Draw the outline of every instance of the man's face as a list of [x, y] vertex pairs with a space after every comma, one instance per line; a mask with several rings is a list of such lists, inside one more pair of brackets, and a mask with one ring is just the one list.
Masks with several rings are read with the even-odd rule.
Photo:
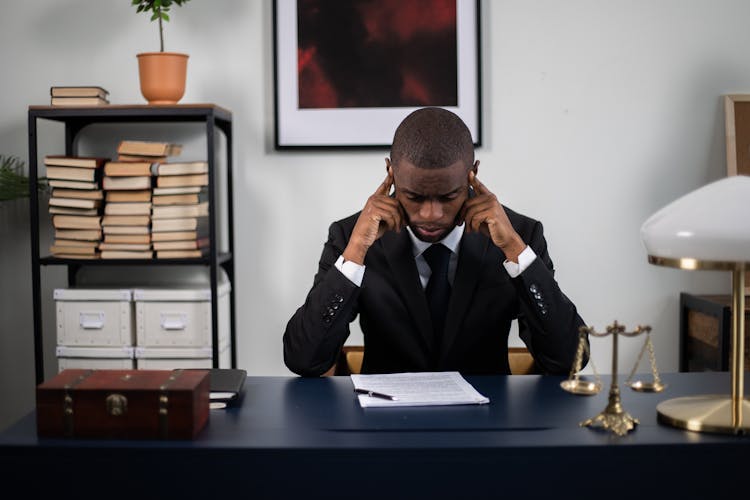
[[419, 240], [432, 243], [441, 240], [455, 227], [457, 216], [468, 196], [468, 168], [461, 160], [447, 167], [432, 169], [419, 168], [403, 158], [399, 163], [393, 165], [395, 196], [405, 211], [408, 224]]

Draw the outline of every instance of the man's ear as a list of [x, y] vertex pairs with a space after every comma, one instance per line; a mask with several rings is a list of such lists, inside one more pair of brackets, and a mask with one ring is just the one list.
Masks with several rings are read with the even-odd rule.
[[392, 165], [390, 159], [391, 158], [386, 157], [385, 160], [387, 174], [388, 173], [392, 175]]
[[476, 159], [471, 169], [474, 173], [475, 176], [478, 175], [478, 169], [480, 161]]

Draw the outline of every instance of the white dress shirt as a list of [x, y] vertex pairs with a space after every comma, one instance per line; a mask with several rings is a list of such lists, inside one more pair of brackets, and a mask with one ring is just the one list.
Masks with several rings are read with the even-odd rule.
[[[451, 250], [451, 258], [449, 263], [448, 278], [452, 286], [455, 275], [461, 239], [464, 233], [465, 223], [457, 226], [444, 238], [438, 242]], [[412, 250], [423, 288], [425, 288], [431, 274], [430, 268], [422, 253], [432, 244], [418, 239], [409, 227], [406, 227], [412, 243]], [[335, 263], [335, 267], [353, 283], [357, 286], [361, 286], [366, 266], [349, 261], [345, 261], [342, 254]], [[536, 259], [536, 255], [528, 244], [518, 257], [518, 263], [507, 260], [503, 262], [505, 269], [512, 278], [517, 277]]]

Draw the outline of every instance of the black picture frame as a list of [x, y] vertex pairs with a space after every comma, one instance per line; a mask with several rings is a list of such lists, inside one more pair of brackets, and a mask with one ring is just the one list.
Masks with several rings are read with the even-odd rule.
[[[396, 127], [404, 117], [414, 110], [431, 104], [359, 107], [352, 105], [345, 107], [340, 106], [300, 107], [299, 66], [299, 53], [297, 0], [273, 0], [274, 81], [275, 150], [317, 149], [383, 149], [389, 147]], [[456, 0], [455, 30], [456, 34], [455, 105], [435, 105], [451, 110], [461, 117], [471, 132], [475, 146], [482, 146], [481, 109], [480, 0]]]

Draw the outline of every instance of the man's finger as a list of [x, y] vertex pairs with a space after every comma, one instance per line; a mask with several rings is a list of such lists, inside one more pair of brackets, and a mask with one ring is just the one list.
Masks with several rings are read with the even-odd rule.
[[389, 172], [381, 185], [377, 189], [375, 194], [388, 195], [391, 187], [393, 183], [393, 177]]
[[491, 191], [478, 179], [473, 171], [469, 171], [469, 183], [474, 189], [477, 194], [487, 194]]

